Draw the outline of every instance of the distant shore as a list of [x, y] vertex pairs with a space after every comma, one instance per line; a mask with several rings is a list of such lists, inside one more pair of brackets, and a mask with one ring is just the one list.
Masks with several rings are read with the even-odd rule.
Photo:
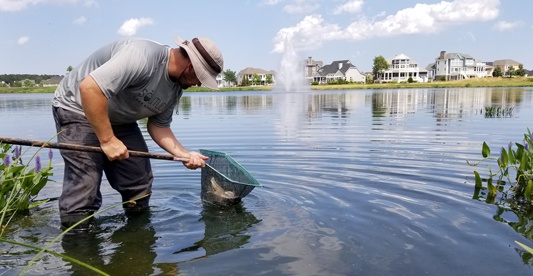
[[[470, 79], [455, 81], [440, 81], [421, 83], [395, 83], [353, 84], [331, 85], [310, 85], [310, 90], [347, 90], [370, 89], [390, 89], [413, 88], [455, 88], [478, 87], [533, 87], [533, 78], [516, 77], [514, 78], [496, 78]], [[0, 94], [19, 93], [53, 93], [57, 87], [52, 86], [48, 87], [0, 87]], [[220, 88], [220, 91], [268, 91], [274, 89], [275, 86], [254, 86], [240, 87], [236, 87]], [[192, 87], [184, 91], [187, 92], [217, 92], [203, 87]]]

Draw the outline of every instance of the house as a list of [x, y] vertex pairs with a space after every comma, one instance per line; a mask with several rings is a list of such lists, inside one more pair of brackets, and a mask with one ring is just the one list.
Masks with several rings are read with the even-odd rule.
[[493, 67], [483, 62], [477, 60], [470, 55], [458, 53], [448, 53], [445, 51], [441, 51], [439, 56], [436, 58], [435, 62], [431, 68], [431, 74], [436, 80], [440, 79], [451, 80], [458, 80], [472, 78], [478, 78], [491, 77], [492, 75]]
[[321, 61], [316, 61], [311, 58], [313, 57], [308, 57], [307, 61], [306, 59], [305, 62], [305, 78], [310, 82], [308, 83], [312, 82], [313, 78], [313, 76], [322, 66], [323, 68], [323, 62]]
[[44, 88], [45, 87], [58, 86], [63, 77], [59, 76], [54, 76], [49, 79], [42, 82]]
[[[237, 79], [238, 85], [242, 85], [243, 78], [246, 78], [249, 83], [253, 85], [274, 85], [275, 83], [275, 78], [276, 72], [272, 70], [268, 71], [261, 69], [248, 67], [243, 70], [240, 71], [237, 75]], [[259, 83], [255, 83], [256, 81], [254, 78], [255, 75], [257, 75]]]
[[217, 86], [220, 88], [221, 87], [230, 87], [234, 85], [234, 84], [229, 82], [224, 79], [224, 72], [220, 72], [216, 77]]
[[504, 59], [500, 60], [496, 60], [492, 63], [494, 67], [495, 68], [499, 68], [504, 76], [506, 76], [508, 71], [511, 67], [515, 70], [518, 70], [519, 68], [522, 64], [516, 61], [509, 59]]
[[428, 78], [428, 71], [424, 69], [421, 70], [416, 62], [412, 61], [409, 57], [403, 54], [400, 54], [388, 61], [389, 68], [382, 73], [379, 80], [385, 82], [408, 82], [409, 79], [416, 82], [427, 82]]
[[342, 60], [338, 61], [334, 61], [329, 65], [322, 66], [318, 71], [313, 74], [313, 82], [316, 82], [320, 84], [326, 84], [331, 81], [343, 80], [348, 82], [363, 83], [366, 81], [366, 76], [354, 65], [348, 60]]

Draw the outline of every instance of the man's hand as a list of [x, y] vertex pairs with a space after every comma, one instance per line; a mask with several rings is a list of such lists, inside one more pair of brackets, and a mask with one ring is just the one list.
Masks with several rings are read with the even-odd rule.
[[128, 150], [121, 140], [115, 137], [114, 137], [109, 141], [107, 142], [100, 145], [100, 146], [102, 150], [110, 161], [117, 160], [121, 160], [125, 159], [129, 157], [129, 153]]
[[184, 162], [183, 161], [184, 166], [188, 168], [189, 169], [194, 170], [198, 168], [202, 168], [205, 167], [205, 160], [208, 160], [208, 157], [201, 154], [197, 152], [192, 151], [188, 152], [189, 156], [188, 157], [188, 161]]

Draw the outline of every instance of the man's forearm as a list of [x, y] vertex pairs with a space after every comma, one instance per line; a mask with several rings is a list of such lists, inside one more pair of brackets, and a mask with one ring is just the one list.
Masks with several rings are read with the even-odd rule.
[[104, 144], [110, 141], [114, 136], [109, 119], [107, 109], [108, 105], [108, 101], [92, 77], [89, 76], [80, 83], [80, 92], [83, 110], [88, 121], [94, 130], [101, 144]]
[[168, 152], [175, 156], [180, 157], [188, 158], [188, 152], [181, 144], [176, 138], [170, 128], [165, 128], [159, 127], [149, 123], [147, 127], [148, 127], [148, 131], [154, 141], [162, 148]]

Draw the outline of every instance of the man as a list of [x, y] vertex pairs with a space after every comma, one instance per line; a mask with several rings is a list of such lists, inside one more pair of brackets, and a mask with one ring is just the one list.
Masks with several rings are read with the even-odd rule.
[[[138, 157], [129, 157], [128, 150], [148, 151], [147, 145], [136, 121], [148, 117], [147, 130], [153, 140], [163, 149], [175, 156], [188, 159], [183, 165], [189, 169], [204, 168], [207, 157], [197, 152], [186, 150], [174, 135], [170, 127], [173, 113], [184, 89], [194, 85], [201, 85], [217, 90], [216, 76], [223, 70], [223, 58], [219, 48], [208, 38], [195, 38], [191, 41], [176, 40], [179, 48], [174, 48], [151, 41], [138, 39], [123, 39], [105, 46], [95, 52], [67, 75], [56, 89], [53, 101], [53, 113], [57, 129], [59, 142], [101, 147], [103, 153], [88, 153], [65, 150], [60, 151], [65, 163], [63, 190], [59, 200], [60, 217], [63, 228], [67, 228], [95, 212], [101, 207], [102, 197], [100, 190], [101, 180], [104, 172], [112, 188], [120, 193], [124, 202], [150, 194], [153, 180], [153, 176], [149, 159]], [[148, 208], [149, 197], [123, 205], [126, 213], [137, 212]], [[89, 223], [82, 223], [76, 229], [82, 231], [88, 229]]]

